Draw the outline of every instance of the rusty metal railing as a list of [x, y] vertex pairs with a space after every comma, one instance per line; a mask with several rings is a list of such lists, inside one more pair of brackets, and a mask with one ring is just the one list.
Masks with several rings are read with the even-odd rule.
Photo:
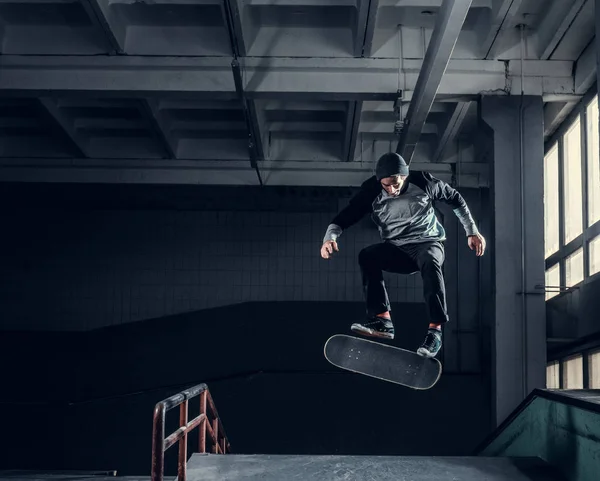
[[[178, 481], [186, 481], [187, 465], [188, 435], [194, 428], [199, 427], [199, 441], [198, 452], [207, 453], [207, 443], [210, 451], [215, 454], [225, 454], [231, 451], [229, 442], [208, 388], [206, 384], [200, 384], [170, 397], [156, 404], [153, 419], [152, 462], [151, 481], [163, 481], [164, 473], [164, 452], [178, 442]], [[178, 406], [180, 407], [179, 428], [165, 439], [165, 424], [166, 412]], [[200, 395], [200, 415], [188, 422], [188, 408], [189, 400]]]

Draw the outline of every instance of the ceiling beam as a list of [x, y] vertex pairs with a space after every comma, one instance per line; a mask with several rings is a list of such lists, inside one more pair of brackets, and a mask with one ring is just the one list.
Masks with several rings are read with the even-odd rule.
[[243, 4], [240, 3], [241, 0], [224, 0], [221, 4], [222, 13], [224, 22], [228, 27], [229, 31], [229, 36], [232, 50], [235, 54], [236, 57], [245, 56], [249, 53], [245, 39], [242, 17]]
[[124, 47], [126, 31], [126, 26], [117, 23], [110, 15], [110, 3], [104, 0], [81, 0], [81, 4], [92, 22], [96, 27], [105, 37], [106, 42], [110, 45], [111, 50], [111, 54], [124, 54]]
[[[380, 0], [380, 6], [391, 7], [405, 7], [428, 8], [438, 8], [442, 6], [445, 0]], [[472, 0], [472, 8], [491, 8], [494, 0]]]
[[269, 131], [273, 133], [276, 132], [302, 132], [306, 133], [311, 132], [332, 132], [341, 133], [343, 127], [340, 122], [304, 121], [295, 121], [285, 120], [283, 121], [272, 121], [267, 124]]
[[523, 0], [492, 0], [492, 8], [489, 26], [486, 27], [486, 34], [480, 47], [483, 58], [487, 59], [493, 57], [492, 50], [494, 44], [502, 29], [511, 25], [511, 20], [516, 14], [521, 5]]
[[[162, 99], [211, 100], [233, 100], [237, 98], [231, 67], [232, 57], [146, 57], [124, 56], [21, 56], [1, 55], [0, 60], [0, 96], [19, 96], [24, 97], [67, 94], [71, 97], [118, 98], [158, 97]], [[393, 101], [397, 98], [398, 82], [397, 59], [344, 58], [340, 59], [310, 58], [242, 58], [244, 73], [244, 91], [247, 97], [291, 101], [301, 100], [344, 101]], [[520, 92], [520, 61], [470, 60], [451, 60], [437, 88], [437, 101], [450, 97], [465, 96], [475, 99], [479, 94], [502, 95]], [[574, 94], [573, 61], [524, 61], [525, 95]], [[405, 101], [417, 95], [415, 78], [424, 61], [407, 59], [404, 63], [406, 82], [400, 75], [400, 86]], [[427, 105], [431, 106], [430, 98], [436, 94], [433, 88], [427, 90]], [[425, 109], [421, 100], [419, 112]]]
[[162, 114], [160, 110], [159, 103], [156, 99], [139, 99], [138, 106], [141, 116], [147, 120], [151, 129], [158, 137], [165, 156], [166, 158], [175, 159], [177, 150], [177, 142], [170, 133], [168, 127], [163, 120]]
[[344, 148], [342, 159], [348, 162], [353, 162], [356, 149], [357, 141], [359, 134], [359, 126], [361, 121], [363, 102], [361, 101], [350, 101], [348, 104], [348, 110], [346, 116], [346, 120], [343, 140], [343, 150]]
[[356, 0], [244, 0], [245, 3], [250, 6], [285, 6], [304, 7], [308, 6], [323, 7], [331, 6], [348, 7], [354, 7], [356, 3]]
[[547, 103], [544, 107], [544, 137], [547, 138], [553, 134], [566, 118], [577, 104], [577, 102], [553, 102], [551, 103]]
[[[333, 7], [351, 7], [355, 6], [357, 0], [245, 0], [245, 3], [250, 6], [311, 6], [324, 7], [328, 6]], [[379, 0], [380, 6], [392, 7], [438, 8], [443, 4], [444, 0]], [[492, 0], [473, 0], [473, 7], [491, 8]], [[219, 0], [214, 0], [213, 3], [218, 3]], [[15, 0], [6, 0], [10, 2]], [[34, 2], [39, 0], [30, 0]]]
[[378, 17], [380, 0], [358, 0], [359, 4], [357, 28], [357, 32], [355, 44], [355, 56], [370, 57], [373, 52], [373, 43]]
[[234, 55], [231, 66], [236, 92], [241, 105], [246, 123], [246, 129], [248, 133], [248, 149], [251, 167], [255, 170], [261, 185], [263, 184], [262, 178], [256, 162], [265, 158], [265, 152], [263, 142], [263, 127], [260, 122], [255, 100], [251, 99], [246, 95], [243, 77], [243, 69], [239, 62], [239, 57], [244, 57], [247, 53], [247, 46], [245, 41], [242, 17], [243, 5], [237, 0], [225, 0], [222, 5], [223, 13]]
[[87, 147], [88, 142], [77, 130], [70, 119], [66, 117], [64, 113], [53, 98], [43, 97], [38, 99], [39, 101], [44, 115], [49, 122], [60, 131], [61, 131], [68, 140], [77, 156], [88, 157], [89, 153]]
[[[544, 102], [557, 102], [574, 100], [579, 94], [575, 88], [575, 79], [573, 76], [573, 66], [575, 62], [567, 61], [531, 60], [522, 62], [519, 60], [510, 60], [507, 65], [507, 72], [511, 82], [511, 95], [520, 95], [522, 86], [524, 95], [542, 95]], [[549, 72], [548, 67], [552, 67], [556, 68], [556, 76], [552, 75], [548, 76]], [[520, 76], [523, 71], [523, 78]], [[565, 89], [560, 93], [561, 88]], [[557, 87], [560, 83], [561, 87]]]
[[465, 118], [471, 105], [471, 102], [458, 102], [450, 115], [447, 123], [434, 152], [432, 159], [433, 162], [441, 162], [443, 155], [455, 139], [459, 132]]
[[439, 11], [432, 36], [429, 43], [409, 107], [405, 121], [405, 126], [400, 135], [396, 151], [403, 156], [408, 164], [410, 163], [428, 114], [433, 103], [452, 54], [471, 4], [473, 0], [446, 0]]
[[[364, 134], [388, 134], [396, 137], [396, 142], [398, 134], [394, 131], [394, 122], [374, 121], [368, 121], [362, 120], [359, 130], [359, 133]], [[435, 122], [429, 122], [423, 125], [422, 134], [427, 134], [438, 135], [439, 131]]]
[[[256, 185], [256, 174], [247, 161], [158, 160], [154, 159], [26, 159], [0, 158], [0, 182], [119, 183], [153, 184], [206, 185]], [[260, 170], [265, 185], [326, 186], [358, 186], [374, 173], [375, 162], [329, 162], [307, 161], [294, 162], [280, 161], [258, 161], [257, 165]], [[460, 176], [464, 187], [479, 187], [486, 184], [488, 164], [470, 164], [468, 173]], [[453, 174], [451, 164], [436, 164], [415, 161], [410, 168], [414, 170], [425, 170], [450, 183]]]
[[574, 72], [574, 92], [577, 94], [584, 94], [596, 82], [597, 70], [596, 45], [595, 47], [596, 40], [593, 40], [582, 53], [575, 63]]
[[538, 57], [542, 60], [548, 60], [575, 19], [579, 14], [587, 0], [573, 0], [570, 2], [558, 1], [552, 2], [537, 30], [538, 44]]
[[264, 160], [265, 156], [263, 144], [263, 137], [262, 135], [263, 127], [260, 123], [255, 100], [248, 98], [244, 89], [242, 72], [238, 60], [232, 61], [232, 68], [237, 94], [240, 100], [246, 122], [246, 125], [249, 136], [249, 142], [248, 146], [251, 160], [253, 164], [258, 159]]

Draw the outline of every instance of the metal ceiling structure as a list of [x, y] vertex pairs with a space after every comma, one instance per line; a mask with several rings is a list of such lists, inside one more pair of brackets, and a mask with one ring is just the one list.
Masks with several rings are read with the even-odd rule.
[[[415, 169], [426, 169], [446, 180], [468, 187], [488, 186], [488, 166], [477, 153], [477, 102], [481, 95], [539, 95], [545, 99], [545, 132], [549, 136], [596, 80], [594, 0], [533, 0], [0, 0], [0, 181], [27, 182], [77, 182], [332, 186], [359, 185], [372, 171], [375, 160], [384, 152], [401, 149]], [[460, 161], [460, 179], [454, 176]]]

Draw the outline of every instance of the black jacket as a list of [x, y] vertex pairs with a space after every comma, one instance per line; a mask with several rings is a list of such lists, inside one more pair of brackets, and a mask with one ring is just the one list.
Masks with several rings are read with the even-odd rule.
[[[433, 213], [433, 206], [436, 201], [440, 201], [449, 205], [462, 223], [468, 236], [477, 234], [477, 228], [472, 218], [465, 200], [458, 191], [445, 182], [433, 176], [428, 172], [414, 171], [409, 174], [402, 188], [401, 195], [410, 192], [402, 202], [409, 204], [403, 207], [407, 209], [408, 213], [401, 212], [411, 225], [420, 224], [418, 231], [411, 234], [424, 239], [445, 238], [443, 228], [438, 224], [425, 232], [424, 227], [427, 223], [431, 224]], [[351, 198], [349, 204], [332, 219], [331, 224], [338, 226], [344, 230], [361, 220], [365, 215], [373, 213], [375, 207], [379, 209], [383, 189], [376, 177], [372, 176], [361, 184], [360, 190]], [[394, 238], [395, 232], [389, 232], [388, 226], [382, 224], [381, 218], [374, 214], [374, 221], [378, 224], [383, 237]], [[407, 233], [405, 228], [399, 229], [392, 227], [393, 231], [397, 229], [399, 237], [404, 237]]]

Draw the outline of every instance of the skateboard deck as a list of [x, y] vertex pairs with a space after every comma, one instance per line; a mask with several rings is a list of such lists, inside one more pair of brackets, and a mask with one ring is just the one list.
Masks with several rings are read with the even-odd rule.
[[338, 334], [329, 338], [325, 344], [324, 355], [329, 362], [339, 368], [419, 390], [429, 389], [435, 385], [441, 376], [442, 368], [440, 361], [434, 358], [426, 358], [414, 352], [380, 343], [347, 335]]

